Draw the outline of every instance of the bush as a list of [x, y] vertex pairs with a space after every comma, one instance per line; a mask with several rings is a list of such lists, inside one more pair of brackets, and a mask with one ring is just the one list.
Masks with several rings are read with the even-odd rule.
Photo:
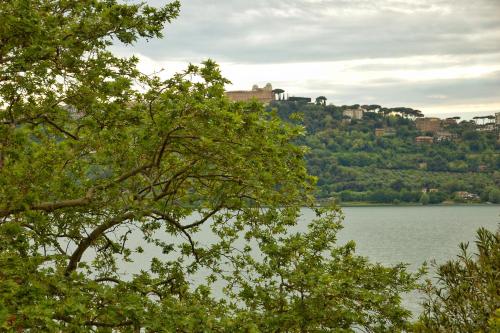
[[494, 233], [482, 228], [478, 230], [476, 243], [477, 254], [471, 255], [468, 250], [468, 244], [460, 244], [461, 251], [456, 260], [451, 260], [437, 268], [438, 278], [436, 284], [428, 280], [424, 290], [425, 296], [424, 309], [416, 328], [416, 332], [447, 332], [451, 333], [474, 332], [499, 332], [500, 325], [500, 228]]
[[492, 202], [493, 203], [500, 203], [500, 190], [498, 189], [491, 189], [488, 196], [488, 201]]

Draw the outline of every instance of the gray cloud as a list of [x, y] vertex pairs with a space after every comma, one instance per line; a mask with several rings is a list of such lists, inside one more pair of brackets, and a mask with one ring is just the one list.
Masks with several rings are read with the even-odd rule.
[[[500, 2], [493, 0], [404, 1], [376, 0], [371, 1], [341, 0], [328, 0], [322, 1], [294, 0], [283, 2], [259, 0], [250, 1], [236, 0], [190, 0], [183, 2], [180, 17], [165, 29], [166, 39], [139, 43], [136, 49], [147, 56], [156, 59], [197, 60], [210, 57], [220, 61], [229, 61], [243, 63], [273, 63], [311, 61], [327, 61], [371, 57], [398, 57], [412, 55], [457, 55], [499, 53], [500, 49]], [[156, 0], [149, 3], [158, 4], [162, 1]]]
[[[221, 62], [245, 65], [328, 62], [361, 59], [373, 59], [372, 63], [350, 64], [352, 72], [367, 74], [371, 72], [407, 70], [420, 71], [453, 67], [490, 67], [497, 71], [500, 64], [500, 0], [294, 0], [282, 1], [260, 0], [186, 0], [182, 2], [181, 16], [165, 29], [165, 38], [161, 40], [141, 41], [132, 48], [114, 47], [121, 54], [139, 53], [157, 61], [182, 61], [197, 62], [209, 58]], [[358, 84], [346, 84], [310, 77], [296, 78], [302, 82], [287, 82], [292, 86], [305, 91], [293, 91], [293, 95], [326, 95], [332, 101], [339, 104], [372, 103], [394, 106], [405, 105], [417, 108], [427, 105], [443, 105], [483, 103], [500, 103], [500, 75], [489, 70], [482, 75], [458, 76], [454, 79], [404, 80], [389, 76]], [[433, 56], [433, 62], [412, 62], [410, 57]], [[383, 58], [399, 59], [394, 64], [376, 60]], [[164, 0], [148, 0], [149, 4], [160, 5]], [[274, 81], [275, 85], [286, 87], [287, 83]], [[238, 81], [239, 77], [229, 77], [233, 82]], [[263, 72], [263, 82], [268, 80]]]
[[[475, 104], [499, 102], [498, 95], [500, 88], [500, 72], [496, 72], [483, 78], [455, 80], [440, 80], [417, 82], [404, 82], [396, 80], [384, 80], [371, 82], [361, 85], [349, 85], [331, 84], [324, 82], [309, 81], [307, 85], [312, 89], [302, 93], [310, 95], [324, 95], [336, 104], [352, 104], [357, 103], [364, 104], [373, 103], [391, 106], [412, 106], [416, 108], [420, 108], [426, 105], [431, 105], [435, 106], [453, 104]], [[324, 90], [315, 90], [320, 86]]]

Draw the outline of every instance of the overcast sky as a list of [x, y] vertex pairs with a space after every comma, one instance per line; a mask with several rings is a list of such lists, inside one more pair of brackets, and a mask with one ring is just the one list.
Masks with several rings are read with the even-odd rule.
[[[500, 0], [297, 0], [277, 1], [255, 0], [186, 0], [182, 2], [181, 16], [166, 27], [164, 39], [138, 43], [132, 48], [114, 48], [121, 55], [135, 54], [140, 57], [142, 70], [152, 72], [164, 68], [164, 75], [180, 70], [189, 62], [198, 63], [210, 57], [220, 64], [223, 74], [233, 82], [227, 89], [250, 89], [253, 84], [262, 85], [269, 81], [276, 88], [282, 88], [291, 96], [306, 96], [314, 98], [324, 94], [332, 104], [380, 104], [386, 106], [407, 106], [422, 110], [427, 115], [461, 115], [467, 117], [500, 112]], [[151, 5], [159, 5], [164, 1], [150, 0]]]

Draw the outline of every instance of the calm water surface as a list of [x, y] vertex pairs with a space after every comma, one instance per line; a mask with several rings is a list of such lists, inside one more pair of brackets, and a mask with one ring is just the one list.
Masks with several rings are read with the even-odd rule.
[[[385, 264], [407, 263], [410, 271], [415, 271], [426, 261], [436, 260], [438, 264], [453, 258], [459, 253], [458, 245], [462, 242], [470, 242], [470, 250], [475, 250], [474, 242], [477, 228], [484, 227], [494, 232], [500, 224], [500, 206], [448, 206], [382, 207], [347, 207], [343, 209], [345, 215], [344, 228], [338, 235], [339, 244], [353, 239], [357, 246], [357, 254], [369, 257], [373, 261]], [[421, 295], [415, 292], [403, 296], [403, 305], [412, 311], [415, 317], [421, 310]], [[310, 219], [314, 216], [312, 211], [304, 211], [303, 218]], [[427, 277], [433, 278], [435, 274], [431, 270]]]
[[[440, 263], [452, 258], [458, 253], [458, 243], [463, 242], [474, 242], [477, 229], [482, 226], [492, 231], [496, 229], [500, 222], [500, 205], [490, 206], [446, 206], [376, 207], [347, 207], [343, 209], [345, 215], [344, 228], [338, 235], [340, 243], [353, 239], [356, 243], [358, 254], [367, 256], [374, 261], [386, 264], [393, 264], [401, 262], [410, 264], [410, 269], [415, 270], [425, 261], [435, 260]], [[312, 218], [312, 211], [305, 211], [304, 218]]]

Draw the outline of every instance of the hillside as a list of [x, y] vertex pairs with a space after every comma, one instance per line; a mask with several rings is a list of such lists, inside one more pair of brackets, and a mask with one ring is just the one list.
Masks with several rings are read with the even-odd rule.
[[498, 140], [498, 127], [485, 122], [463, 121], [453, 119], [426, 121], [420, 111], [407, 108], [384, 108], [377, 105], [362, 106], [365, 111], [360, 119], [351, 119], [359, 105], [340, 106], [282, 101], [276, 101], [267, 106], [270, 110], [274, 108], [282, 119], [303, 124], [307, 131], [306, 137], [299, 143], [307, 146], [310, 150], [307, 156], [307, 163], [310, 173], [318, 177], [318, 199], [335, 198], [343, 202], [405, 203], [480, 202], [500, 203], [500, 144]]

